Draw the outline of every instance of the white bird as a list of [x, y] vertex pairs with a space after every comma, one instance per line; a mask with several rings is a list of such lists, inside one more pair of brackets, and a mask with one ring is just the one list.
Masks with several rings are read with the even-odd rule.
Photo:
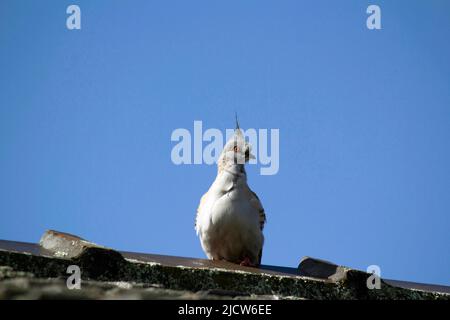
[[224, 260], [240, 264], [244, 266], [257, 266], [261, 264], [262, 249], [264, 241], [263, 230], [266, 219], [264, 210], [258, 196], [248, 187], [244, 164], [255, 157], [251, 154], [251, 146], [246, 142], [236, 118], [236, 127], [234, 135], [226, 144], [218, 160], [218, 175], [209, 189], [201, 198], [196, 217], [195, 228], [203, 249], [209, 259], [218, 260]]

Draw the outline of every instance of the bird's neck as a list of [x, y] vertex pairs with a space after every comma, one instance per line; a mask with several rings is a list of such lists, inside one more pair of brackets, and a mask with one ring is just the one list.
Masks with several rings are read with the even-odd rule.
[[220, 164], [219, 162], [218, 169], [218, 174], [220, 174], [226, 172], [232, 175], [239, 177], [246, 177], [246, 173], [244, 164]]

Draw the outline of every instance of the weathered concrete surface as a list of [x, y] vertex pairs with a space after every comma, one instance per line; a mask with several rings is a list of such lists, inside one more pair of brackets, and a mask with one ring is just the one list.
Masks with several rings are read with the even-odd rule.
[[335, 264], [331, 262], [319, 259], [308, 257], [303, 257], [298, 267], [299, 275], [309, 277], [324, 279], [328, 279], [334, 281], [339, 281], [344, 279], [346, 274], [346, 268]]
[[[207, 260], [194, 266], [178, 265], [171, 263], [159, 263], [146, 261], [137, 254], [120, 253], [110, 249], [88, 245], [80, 250], [77, 254], [65, 255], [56, 254], [58, 248], [40, 250], [29, 243], [23, 246], [0, 246], [0, 266], [7, 266], [0, 269], [0, 299], [2, 293], [4, 298], [31, 298], [80, 297], [96, 299], [124, 297], [140, 299], [169, 298], [197, 299], [206, 298], [236, 298], [317, 299], [450, 299], [450, 295], [442, 293], [407, 289], [391, 286], [383, 281], [380, 290], [371, 290], [367, 288], [366, 281], [369, 275], [363, 272], [346, 268], [341, 270], [340, 277], [329, 279], [321, 279], [289, 274], [278, 271], [233, 267], [226, 263], [215, 263]], [[66, 290], [64, 281], [69, 276], [66, 272], [68, 265], [77, 265], [81, 268], [82, 290]], [[46, 293], [40, 296], [39, 292]]]
[[52, 230], [47, 230], [43, 235], [39, 241], [39, 245], [50, 253], [57, 257], [67, 258], [71, 259], [77, 257], [82, 254], [83, 251], [90, 248], [106, 248], [85, 240], [77, 236], [70, 234]]
[[176, 290], [163, 288], [161, 285], [129, 282], [117, 282], [86, 280], [83, 281], [81, 290], [68, 290], [66, 284], [66, 279], [60, 278], [36, 278], [32, 273], [14, 271], [11, 267], [3, 267], [0, 267], [0, 300], [11, 299], [30, 299], [34, 300], [38, 299], [42, 300], [53, 299], [98, 299], [107, 300], [114, 299], [127, 300], [131, 299], [135, 300], [148, 299], [186, 299], [190, 300], [211, 299], [232, 299], [236, 300], [261, 299], [276, 299], [277, 297], [273, 295], [254, 295], [244, 294], [237, 292], [222, 290], [211, 290], [194, 292], [186, 290]]

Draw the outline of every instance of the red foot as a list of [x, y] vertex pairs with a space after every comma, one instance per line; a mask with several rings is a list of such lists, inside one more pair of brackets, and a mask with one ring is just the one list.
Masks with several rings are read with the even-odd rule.
[[253, 264], [249, 258], [247, 257], [245, 257], [243, 261], [240, 262], [240, 265], [243, 266], [251, 267], [255, 267], [258, 265]]

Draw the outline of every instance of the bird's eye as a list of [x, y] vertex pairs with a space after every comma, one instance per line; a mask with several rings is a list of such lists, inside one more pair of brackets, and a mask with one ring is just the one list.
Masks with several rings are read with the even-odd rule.
[[233, 152], [238, 152], [239, 150], [240, 149], [236, 146], [234, 146], [233, 150], [235, 151]]

